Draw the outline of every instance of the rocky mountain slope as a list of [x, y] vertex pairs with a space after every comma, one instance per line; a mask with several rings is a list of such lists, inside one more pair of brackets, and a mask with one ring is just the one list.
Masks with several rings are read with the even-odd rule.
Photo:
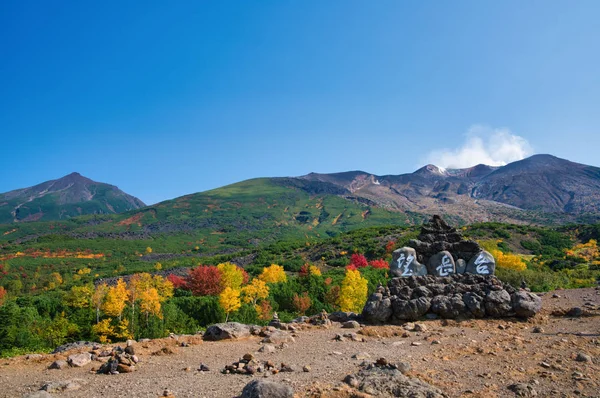
[[32, 187], [11, 191], [0, 195], [0, 223], [4, 223], [28, 221], [40, 221], [65, 219], [86, 214], [104, 214], [119, 213], [140, 208], [146, 205], [141, 200], [125, 193], [115, 186], [103, 183], [96, 182], [77, 173], [73, 173], [58, 179], [45, 182]]
[[496, 219], [504, 217], [516, 219], [524, 217], [526, 211], [568, 215], [594, 214], [600, 212], [600, 168], [575, 163], [549, 155], [537, 155], [500, 167], [479, 165], [466, 169], [446, 170], [433, 165], [428, 165], [410, 174], [379, 176], [359, 171], [330, 174], [312, 173], [299, 178], [306, 181], [323, 183], [344, 192], [338, 195], [394, 211], [410, 211], [420, 213], [435, 213], [455, 215], [467, 221]]

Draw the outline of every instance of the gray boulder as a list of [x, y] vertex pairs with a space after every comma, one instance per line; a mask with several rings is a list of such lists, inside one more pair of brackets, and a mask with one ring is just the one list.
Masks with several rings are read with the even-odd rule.
[[460, 294], [456, 294], [452, 296], [445, 296], [439, 295], [434, 297], [431, 302], [431, 311], [436, 314], [440, 315], [442, 318], [453, 319], [465, 314], [466, 310], [466, 306]]
[[363, 309], [362, 316], [367, 322], [374, 323], [385, 323], [389, 320], [393, 313], [391, 300], [387, 296], [385, 299], [381, 293], [373, 293], [370, 297]]
[[540, 311], [542, 306], [542, 301], [540, 297], [530, 292], [523, 290], [519, 290], [513, 294], [511, 298], [513, 310], [517, 316], [521, 317], [526, 318], [532, 317]]
[[209, 326], [203, 336], [203, 339], [209, 341], [215, 341], [231, 339], [239, 339], [248, 337], [251, 335], [249, 326], [235, 322], [229, 322], [227, 323], [221, 323]]
[[456, 273], [459, 274], [464, 274], [466, 271], [467, 264], [465, 260], [463, 259], [458, 259], [456, 262]]
[[88, 364], [92, 361], [92, 355], [89, 353], [79, 353], [77, 354], [73, 354], [68, 356], [67, 360], [68, 364], [74, 367], [82, 367]]
[[241, 398], [293, 398], [294, 392], [292, 388], [286, 385], [265, 380], [253, 380], [245, 386], [242, 392]]
[[66, 360], [56, 360], [49, 365], [48, 369], [57, 369], [59, 370], [67, 368], [69, 366]]
[[350, 386], [370, 396], [385, 397], [416, 398], [443, 398], [448, 397], [442, 391], [431, 385], [418, 379], [405, 376], [399, 369], [394, 369], [375, 367], [362, 370], [357, 374], [347, 376], [345, 380]]
[[408, 247], [403, 247], [403, 248], [395, 250], [392, 255], [392, 260], [390, 264], [390, 275], [398, 277], [421, 276], [427, 275], [427, 268], [417, 261], [417, 255], [415, 249]]
[[465, 272], [473, 274], [484, 275], [493, 275], [495, 271], [495, 266], [496, 266], [494, 257], [488, 252], [484, 250], [482, 250], [470, 259], [467, 265]]
[[441, 251], [436, 254], [430, 258], [427, 267], [428, 273], [435, 276], [444, 277], [452, 275], [456, 273], [456, 266], [452, 256], [449, 251]]
[[356, 321], [352, 320], [350, 321], [345, 322], [342, 324], [342, 328], [348, 328], [355, 329], [360, 328], [360, 324]]
[[476, 293], [472, 292], [468, 292], [463, 295], [463, 300], [467, 308], [474, 317], [479, 318], [484, 318], [485, 314], [484, 298]]
[[328, 315], [329, 320], [333, 322], [341, 322], [341, 323], [356, 319], [357, 318], [357, 314], [353, 312], [349, 312], [337, 311], [329, 314]]
[[416, 320], [422, 317], [426, 313], [428, 312], [431, 306], [431, 300], [427, 297], [420, 297], [420, 298], [409, 300], [393, 300], [392, 303], [393, 315], [396, 319], [405, 320]]
[[487, 315], [493, 317], [500, 317], [507, 316], [511, 311], [512, 307], [511, 302], [511, 298], [509, 294], [506, 290], [493, 290], [488, 292], [485, 298], [485, 310]]

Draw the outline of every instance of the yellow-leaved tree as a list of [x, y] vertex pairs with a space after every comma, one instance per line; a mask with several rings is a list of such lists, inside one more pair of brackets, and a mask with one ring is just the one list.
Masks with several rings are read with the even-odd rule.
[[349, 311], [360, 313], [365, 305], [367, 299], [368, 285], [368, 280], [361, 276], [360, 272], [357, 270], [347, 269], [345, 277], [342, 282], [338, 299], [338, 304], [341, 310], [346, 312]]
[[287, 281], [287, 277], [283, 267], [276, 264], [271, 264], [271, 266], [263, 268], [263, 270], [259, 277], [262, 280], [267, 283], [278, 283]]
[[104, 283], [96, 286], [95, 290], [92, 297], [92, 302], [96, 311], [96, 323], [100, 322], [99, 317], [100, 319], [100, 310], [103, 305], [104, 299], [108, 290], [108, 286]]
[[68, 305], [75, 308], [86, 308], [90, 307], [94, 293], [94, 288], [90, 285], [85, 285], [83, 286], [73, 286], [67, 296], [66, 300]]
[[527, 264], [524, 261], [521, 256], [514, 254], [509, 253], [505, 253], [498, 249], [498, 244], [502, 242], [502, 240], [484, 240], [479, 242], [481, 246], [493, 256], [496, 262], [496, 266], [500, 268], [509, 269], [517, 271], [523, 271], [527, 268]]
[[242, 299], [244, 303], [250, 303], [256, 307], [258, 300], [263, 300], [267, 298], [269, 294], [269, 288], [266, 283], [262, 279], [254, 278], [251, 283], [243, 287], [241, 290]]
[[219, 296], [219, 303], [221, 307], [222, 307], [226, 314], [226, 323], [228, 320], [229, 314], [236, 311], [241, 307], [240, 296], [240, 291], [227, 286]]
[[243, 270], [235, 264], [228, 262], [216, 265], [221, 274], [221, 285], [224, 290], [228, 287], [235, 290], [239, 290], [243, 284], [245, 278]]
[[122, 279], [118, 279], [117, 284], [114, 286], [109, 287], [103, 302], [102, 309], [106, 315], [113, 317], [118, 317], [119, 321], [121, 320], [122, 313], [125, 307], [126, 303], [128, 299], [128, 292], [126, 283]]

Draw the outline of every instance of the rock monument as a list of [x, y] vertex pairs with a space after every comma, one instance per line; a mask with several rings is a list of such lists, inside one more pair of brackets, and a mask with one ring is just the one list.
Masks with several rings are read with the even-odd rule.
[[477, 242], [465, 239], [456, 229], [449, 226], [439, 216], [435, 216], [423, 226], [418, 239], [409, 241], [409, 246], [394, 251], [390, 271], [393, 277], [387, 287], [379, 286], [376, 292], [370, 296], [362, 312], [363, 320], [372, 323], [399, 323], [424, 317], [461, 318], [504, 317], [515, 316], [525, 318], [534, 316], [541, 308], [541, 298], [525, 289], [516, 289], [509, 285], [505, 285], [493, 275], [495, 271], [495, 261], [492, 255], [481, 248]]
[[495, 271], [495, 262], [493, 256], [488, 252], [482, 249], [477, 242], [463, 238], [462, 234], [454, 228], [449, 226], [440, 216], [434, 215], [430, 221], [422, 226], [420, 234], [416, 240], [411, 240], [408, 247], [404, 247], [393, 252], [393, 257], [390, 266], [390, 271], [393, 276], [402, 277], [431, 275], [443, 277], [455, 274], [471, 273], [481, 275], [493, 275]]

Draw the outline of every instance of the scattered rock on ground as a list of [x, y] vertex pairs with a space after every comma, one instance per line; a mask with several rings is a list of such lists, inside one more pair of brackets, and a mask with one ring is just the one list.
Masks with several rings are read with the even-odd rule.
[[74, 367], [82, 367], [88, 364], [92, 361], [92, 355], [89, 353], [77, 353], [79, 354], [75, 354], [69, 355], [67, 360], [68, 364]]
[[286, 385], [265, 380], [253, 380], [245, 386], [242, 392], [241, 398], [293, 398], [294, 392], [292, 388]]
[[249, 326], [240, 323], [234, 322], [230, 322], [226, 323], [221, 323], [209, 326], [203, 336], [203, 339], [209, 341], [214, 341], [230, 339], [237, 339], [249, 337], [251, 335]]

